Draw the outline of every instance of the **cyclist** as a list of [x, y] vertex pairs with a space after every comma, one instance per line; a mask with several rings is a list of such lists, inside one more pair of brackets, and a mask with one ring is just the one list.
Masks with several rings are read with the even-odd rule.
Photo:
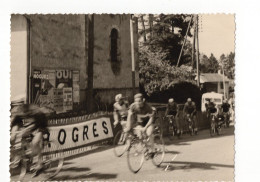
[[192, 122], [193, 120], [194, 131], [197, 135], [198, 130], [197, 127], [196, 112], [197, 113], [196, 109], [196, 105], [195, 102], [192, 101], [191, 98], [188, 98], [187, 101], [184, 106], [184, 109], [183, 109], [187, 119], [188, 116], [191, 116]]
[[43, 165], [42, 163], [43, 133], [48, 132], [47, 125], [47, 120], [46, 116], [42, 111], [41, 113], [40, 108], [34, 105], [30, 104], [25, 104], [25, 99], [20, 99], [12, 102], [11, 105], [13, 107], [11, 111], [11, 143], [14, 143], [16, 141], [22, 141], [22, 138], [31, 136], [32, 140], [30, 144], [30, 148], [33, 156], [35, 156], [37, 159], [34, 176], [38, 175], [39, 171], [41, 170]]
[[229, 121], [230, 117], [230, 111], [229, 113], [230, 109], [230, 105], [226, 99], [223, 101], [223, 105], [222, 103], [221, 107], [223, 114], [224, 117], [227, 117], [227, 121]]
[[168, 103], [165, 114], [165, 117], [169, 116], [173, 118], [171, 119], [176, 123], [170, 123], [174, 126], [175, 124], [177, 129], [177, 134], [181, 133], [180, 132], [180, 126], [178, 120], [176, 118], [178, 115], [178, 107], [173, 98], [170, 98], [168, 101]]
[[127, 120], [127, 124], [125, 130], [125, 132], [129, 132], [132, 128], [136, 127], [140, 129], [141, 130], [136, 130], [136, 133], [138, 137], [141, 137], [141, 134], [145, 132], [146, 134], [149, 138], [152, 150], [151, 152], [154, 153], [154, 138], [153, 134], [154, 128], [154, 124], [155, 108], [153, 108], [145, 102], [145, 100], [142, 94], [139, 93], [134, 96], [134, 102], [135, 103], [131, 104], [128, 114]]
[[115, 101], [116, 101], [113, 106], [114, 108], [113, 117], [114, 115], [114, 123], [113, 123], [115, 127], [120, 121], [122, 123], [120, 123], [122, 126], [125, 125], [127, 117], [128, 111], [128, 104], [124, 99], [122, 94], [117, 94], [115, 97]]

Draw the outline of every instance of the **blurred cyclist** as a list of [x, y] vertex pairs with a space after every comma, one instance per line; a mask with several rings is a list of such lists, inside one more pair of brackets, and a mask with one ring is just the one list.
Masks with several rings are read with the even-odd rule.
[[196, 110], [196, 106], [195, 102], [192, 101], [191, 98], [188, 98], [187, 101], [184, 106], [184, 110], [183, 108], [186, 118], [189, 116], [191, 117], [193, 124], [194, 128], [194, 132], [197, 134], [198, 131], [197, 126], [197, 122], [196, 115], [197, 111]]
[[165, 117], [170, 116], [173, 122], [174, 120], [174, 123], [169, 123], [173, 125], [173, 127], [176, 126], [177, 130], [177, 134], [181, 133], [180, 132], [180, 126], [179, 122], [176, 118], [177, 115], [178, 117], [178, 107], [176, 103], [173, 98], [170, 98], [168, 101], [168, 103], [165, 114]]
[[127, 118], [128, 110], [128, 102], [125, 101], [122, 95], [123, 94], [117, 94], [115, 97], [115, 101], [116, 101], [113, 106], [114, 108], [113, 116], [114, 118], [114, 123], [113, 123], [115, 127], [119, 122], [122, 126], [123, 127], [125, 127]]
[[33, 156], [36, 156], [37, 160], [36, 167], [35, 166], [36, 171], [34, 175], [36, 176], [42, 167], [42, 162], [43, 134], [47, 132], [48, 132], [47, 125], [47, 120], [46, 115], [42, 112], [40, 108], [32, 104], [25, 104], [25, 100], [24, 98], [20, 98], [11, 102], [11, 141], [12, 144], [16, 142], [17, 141], [22, 141], [22, 138], [30, 137], [31, 135], [32, 139], [32, 140], [30, 144], [31, 146], [31, 151]]

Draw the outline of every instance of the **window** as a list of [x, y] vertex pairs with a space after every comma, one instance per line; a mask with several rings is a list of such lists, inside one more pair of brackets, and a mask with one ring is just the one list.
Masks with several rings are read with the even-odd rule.
[[120, 44], [119, 39], [119, 34], [117, 29], [115, 28], [114, 27], [111, 31], [110, 36], [110, 55], [111, 67], [114, 74], [117, 75], [120, 73], [121, 62], [120, 58], [119, 54], [120, 56], [120, 51], [119, 46], [120, 48], [119, 42]]

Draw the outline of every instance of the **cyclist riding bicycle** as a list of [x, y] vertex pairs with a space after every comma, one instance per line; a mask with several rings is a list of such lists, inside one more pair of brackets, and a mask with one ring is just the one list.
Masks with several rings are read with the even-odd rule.
[[[35, 172], [34, 176], [38, 175], [38, 173], [42, 167], [42, 158], [43, 138], [43, 134], [47, 132], [48, 132], [47, 125], [47, 120], [46, 116], [42, 111], [41, 113], [40, 108], [32, 104], [25, 104], [25, 100], [26, 99], [22, 98], [21, 99], [15, 100], [11, 102], [11, 144], [13, 144], [17, 143], [17, 141], [23, 142], [23, 140], [21, 139], [28, 137], [32, 137], [32, 140], [30, 144], [31, 154], [36, 157], [37, 161], [36, 163]], [[20, 155], [17, 155], [16, 157], [15, 155], [15, 160], [18, 164]]]
[[216, 105], [217, 104], [215, 104], [213, 99], [210, 99], [206, 104], [207, 117], [209, 118], [211, 116], [209, 115], [217, 112]]
[[153, 154], [154, 150], [154, 138], [153, 134], [154, 128], [154, 124], [155, 108], [153, 108], [145, 102], [145, 100], [142, 94], [139, 93], [134, 96], [134, 102], [135, 103], [131, 104], [128, 114], [127, 120], [127, 124], [125, 130], [127, 133], [131, 131], [131, 129], [135, 128], [135, 127], [139, 128], [139, 129], [135, 131], [138, 137], [141, 138], [142, 133], [145, 133], [148, 137], [151, 145], [152, 151], [151, 151]]
[[116, 101], [113, 106], [114, 108], [113, 116], [114, 118], [114, 124], [113, 122], [114, 126], [116, 126], [119, 122], [122, 126], [126, 124], [127, 117], [128, 111], [128, 102], [124, 100], [123, 95], [121, 94], [117, 94], [115, 97], [115, 101]]
[[196, 112], [197, 113], [196, 109], [196, 105], [195, 102], [192, 101], [191, 98], [188, 98], [187, 101], [184, 106], [184, 110], [183, 108], [185, 115], [187, 119], [189, 115], [190, 116], [193, 122], [194, 130], [194, 131], [197, 135], [198, 130], [197, 127]]
[[180, 127], [179, 120], [176, 119], [176, 118], [178, 115], [178, 107], [173, 98], [170, 98], [168, 101], [168, 103], [165, 114], [165, 117], [169, 116], [173, 118], [171, 119], [175, 122], [173, 123], [169, 123], [172, 125], [176, 125], [177, 131], [177, 135], [180, 131]]
[[223, 101], [223, 104], [221, 106], [223, 114], [227, 116], [229, 119], [230, 115], [230, 111], [229, 113], [230, 109], [230, 105], [226, 99]]

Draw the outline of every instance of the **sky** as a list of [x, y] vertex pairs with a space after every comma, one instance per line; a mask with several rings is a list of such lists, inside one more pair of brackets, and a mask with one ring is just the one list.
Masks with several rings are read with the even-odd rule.
[[229, 54], [230, 52], [234, 52], [235, 48], [235, 16], [232, 14], [214, 14], [210, 15], [200, 15], [199, 18], [199, 48], [200, 52], [205, 54], [209, 57], [212, 52], [218, 60], [222, 53], [226, 54]]
[[[199, 15], [199, 48], [200, 52], [205, 54], [210, 57], [211, 52], [218, 60], [222, 54], [229, 54], [230, 52], [234, 52], [235, 48], [235, 18], [234, 14], [201, 14], [203, 15]], [[148, 15], [144, 16], [144, 18], [146, 20], [145, 25], [147, 29], [149, 27], [148, 22]], [[139, 29], [142, 29], [142, 25], [139, 21], [138, 27], [139, 25]], [[193, 38], [187, 38], [192, 42]], [[191, 31], [193, 35], [193, 28]], [[140, 40], [142, 41], [142, 37]]]

